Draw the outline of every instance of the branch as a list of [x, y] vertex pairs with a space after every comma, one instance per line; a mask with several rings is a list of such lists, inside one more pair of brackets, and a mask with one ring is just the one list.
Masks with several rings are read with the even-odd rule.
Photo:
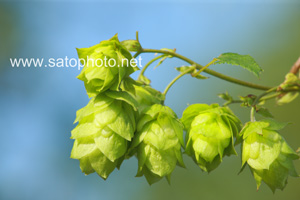
[[[227, 81], [230, 82], [248, 87], [261, 90], [267, 90], [271, 89], [271, 87], [259, 85], [257, 84], [247, 82], [222, 74], [210, 69], [204, 69], [204, 73], [205, 72], [211, 75]], [[148, 49], [143, 49], [139, 52], [137, 52], [135, 56], [140, 54], [141, 53], [160, 53], [170, 55], [174, 57], [176, 57], [187, 62], [188, 63], [192, 65], [195, 65], [198, 70], [200, 70], [204, 67], [203, 66], [186, 57], [183, 56], [175, 52], [168, 51], [164, 50]]]
[[299, 73], [300, 65], [300, 56], [298, 59], [292, 67], [290, 71], [290, 73], [292, 73], [296, 75], [297, 75], [298, 71]]

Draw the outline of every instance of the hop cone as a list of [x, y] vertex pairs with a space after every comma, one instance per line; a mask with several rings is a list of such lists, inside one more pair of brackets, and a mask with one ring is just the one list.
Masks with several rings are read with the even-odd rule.
[[137, 176], [141, 176], [144, 175], [149, 184], [159, 181], [161, 178], [166, 177], [169, 182], [170, 180], [170, 176], [177, 163], [184, 167], [181, 152], [181, 145], [183, 145], [183, 129], [182, 125], [176, 116], [176, 115], [169, 107], [158, 104], [154, 104], [148, 109], [146, 111], [143, 117], [139, 121], [137, 127], [137, 135], [133, 138], [132, 148], [136, 148], [138, 161], [138, 169]]
[[216, 168], [221, 162], [224, 155], [236, 154], [234, 147], [233, 137], [237, 135], [240, 129], [240, 122], [238, 118], [231, 112], [229, 108], [225, 107], [220, 107], [216, 104], [209, 105], [203, 104], [195, 104], [190, 106], [185, 110], [183, 114], [182, 121], [184, 125], [187, 132], [186, 139], [187, 143], [185, 152], [192, 157], [202, 170], [209, 172]]
[[82, 172], [88, 174], [96, 172], [105, 180], [116, 167], [119, 167], [124, 158], [128, 145], [128, 141], [132, 140], [135, 130], [135, 115], [133, 107], [135, 101], [126, 92], [116, 92], [108, 91], [98, 95], [90, 100], [87, 106], [77, 111], [77, 117], [75, 122], [79, 122], [72, 132], [72, 139], [75, 139], [74, 145], [71, 154], [71, 158], [75, 159], [79, 159]]
[[99, 93], [104, 91], [108, 89], [113, 90], [118, 90], [120, 84], [123, 78], [128, 76], [132, 73], [138, 69], [138, 68], [130, 65], [130, 61], [132, 57], [130, 53], [126, 48], [122, 46], [118, 39], [117, 34], [109, 40], [105, 40], [94, 46], [87, 48], [83, 48], [77, 49], [78, 57], [82, 60], [85, 65], [83, 69], [77, 78], [83, 81], [87, 90], [87, 94], [91, 97], [95, 96]]
[[161, 104], [164, 99], [164, 95], [158, 91], [154, 89], [150, 86], [148, 85], [140, 85], [136, 84], [135, 87], [135, 97], [138, 103], [138, 110], [140, 114], [142, 113], [154, 104]]
[[289, 175], [296, 177], [298, 176], [296, 172], [293, 164], [293, 160], [300, 158], [289, 146], [282, 137], [277, 131], [285, 126], [284, 125], [274, 121], [270, 120], [262, 120], [264, 121], [251, 122], [247, 123], [243, 129], [241, 133], [244, 139], [242, 147], [242, 161], [243, 167], [246, 162], [248, 164], [253, 174], [257, 184], [257, 190], [260, 186], [263, 180], [270, 188], [274, 193], [277, 188], [283, 190], [287, 184], [287, 180]]

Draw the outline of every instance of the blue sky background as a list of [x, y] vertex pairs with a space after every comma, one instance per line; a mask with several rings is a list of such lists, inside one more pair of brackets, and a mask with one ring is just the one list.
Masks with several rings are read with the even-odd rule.
[[[70, 199], [74, 200], [87, 199], [190, 199], [228, 199], [254, 199], [282, 199], [282, 197], [293, 200], [299, 199], [300, 195], [299, 186], [300, 180], [291, 178], [285, 192], [278, 191], [274, 196], [264, 184], [260, 192], [256, 192], [255, 182], [248, 169], [241, 175], [237, 176], [240, 166], [239, 158], [226, 158], [223, 164], [214, 172], [209, 175], [202, 172], [189, 158], [185, 157], [188, 169], [176, 169], [172, 177], [172, 187], [164, 181], [149, 187], [144, 178], [134, 178], [137, 168], [137, 160], [133, 158], [123, 164], [120, 171], [114, 171], [106, 182], [95, 175], [84, 176], [80, 171], [78, 161], [69, 159], [72, 143], [70, 137], [76, 110], [87, 104], [88, 99], [82, 82], [75, 78], [80, 72], [74, 68], [11, 68], [9, 62], [9, 58], [58, 58], [62, 57], [77, 58], [76, 48], [89, 47], [109, 38], [118, 32], [120, 40], [135, 38], [135, 31], [139, 31], [141, 44], [146, 48], [176, 48], [178, 52], [202, 64], [206, 64], [213, 58], [224, 52], [233, 52], [252, 55], [265, 70], [260, 81], [242, 69], [225, 65], [211, 67], [218, 71], [244, 80], [272, 86], [280, 83], [291, 66], [299, 56], [300, 44], [300, 11], [300, 1], [237, 1], [208, 1], [159, 1], [140, 1], [74, 2], [26, 1], [18, 1], [1, 1], [0, 6], [0, 117], [1, 132], [0, 149], [1, 160], [0, 169], [0, 199]], [[203, 84], [203, 80], [195, 80], [187, 76], [178, 82], [168, 93], [166, 104], [174, 109], [179, 117], [188, 103], [221, 103], [216, 94], [229, 90], [234, 95], [260, 94], [259, 91], [245, 88], [221, 81], [212, 77]], [[299, 127], [300, 108], [298, 99], [291, 104], [284, 107], [278, 107], [272, 101], [269, 106], [278, 120], [295, 122], [284, 132], [287, 140], [294, 149], [300, 146]], [[170, 59], [157, 69], [149, 68], [146, 74], [152, 81], [152, 86], [161, 91], [177, 73], [173, 68], [185, 64], [175, 59]], [[245, 123], [248, 119], [248, 110], [239, 110], [237, 105], [232, 107]], [[144, 63], [154, 56], [149, 54], [142, 56]], [[300, 172], [299, 160], [295, 165]]]

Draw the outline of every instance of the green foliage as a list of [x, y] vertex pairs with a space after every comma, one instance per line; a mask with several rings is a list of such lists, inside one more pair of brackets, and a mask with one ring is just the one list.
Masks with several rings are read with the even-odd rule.
[[[78, 78], [83, 81], [89, 97], [92, 97], [86, 106], [77, 111], [75, 121], [77, 125], [71, 132], [71, 137], [74, 141], [71, 158], [79, 160], [82, 173], [89, 174], [95, 172], [105, 180], [117, 168], [119, 169], [123, 161], [134, 156], [138, 159], [138, 168], [137, 177], [144, 176], [150, 185], [165, 177], [170, 183], [170, 177], [176, 166], [185, 167], [182, 158], [182, 149], [203, 171], [210, 172], [218, 167], [226, 156], [237, 155], [234, 145], [242, 144], [242, 169], [248, 165], [257, 183], [258, 189], [263, 181], [274, 191], [285, 187], [289, 175], [298, 176], [293, 165], [293, 160], [299, 159], [299, 155], [294, 152], [278, 132], [288, 124], [280, 123], [272, 119], [266, 119], [256, 122], [254, 115], [259, 114], [267, 118], [274, 117], [267, 108], [262, 106], [268, 99], [277, 98], [279, 105], [288, 103], [295, 99], [299, 92], [300, 79], [294, 74], [288, 73], [285, 80], [279, 87], [270, 88], [241, 81], [207, 69], [212, 63], [219, 64], [224, 63], [241, 66], [258, 76], [262, 70], [251, 56], [227, 53], [221, 55], [205, 66], [200, 65], [193, 61], [176, 53], [175, 50], [167, 49], [156, 50], [150, 49], [143, 49], [137, 39], [119, 42], [117, 35], [109, 39], [89, 48], [77, 49], [79, 57], [85, 65]], [[207, 79], [201, 72], [205, 72], [231, 82], [267, 91], [259, 95], [252, 95], [240, 96], [237, 101], [227, 92], [218, 96], [226, 101], [223, 107], [216, 104], [195, 104], [188, 106], [184, 111], [180, 121], [173, 110], [164, 104], [166, 94], [171, 86], [184, 75], [188, 74], [198, 79]], [[185, 61], [190, 65], [176, 68], [180, 73], [166, 88], [163, 94], [150, 86], [150, 79], [144, 76], [144, 72], [150, 64], [160, 59], [158, 66], [165, 60], [174, 56]], [[139, 68], [129, 65], [119, 67], [123, 59], [131, 60], [132, 56], [129, 51], [136, 52], [135, 56], [145, 52], [158, 53], [162, 54], [149, 61], [142, 70], [137, 81], [129, 76]], [[242, 107], [251, 108], [251, 122], [246, 123], [243, 129], [240, 121], [227, 106], [234, 103], [240, 103]], [[115, 59], [117, 64], [109, 67], [105, 66], [97, 67], [95, 62], [86, 62], [90, 59], [103, 59]], [[182, 134], [184, 130], [186, 131], [185, 141]]]
[[242, 55], [235, 53], [224, 53], [217, 57], [218, 61], [217, 61], [213, 64], [228, 64], [240, 66], [247, 70], [251, 72], [256, 76], [259, 77], [260, 73], [263, 71], [252, 57], [248, 55]]

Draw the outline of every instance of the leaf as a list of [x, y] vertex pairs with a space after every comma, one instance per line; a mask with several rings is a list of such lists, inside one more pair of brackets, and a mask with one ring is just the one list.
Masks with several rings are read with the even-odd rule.
[[253, 133], [256, 133], [262, 135], [262, 130], [270, 125], [269, 124], [268, 122], [261, 121], [258, 121], [254, 122], [250, 122], [246, 123], [242, 130], [241, 129], [240, 136], [243, 136], [243, 139], [245, 139], [250, 135]]
[[263, 117], [272, 118], [273, 118], [273, 116], [268, 109], [264, 108], [259, 108], [257, 111], [257, 113], [263, 116]]
[[214, 63], [215, 64], [228, 64], [240, 66], [247, 70], [251, 72], [256, 76], [259, 77], [260, 73], [263, 71], [256, 62], [250, 55], [242, 55], [235, 53], [222, 53], [217, 59], [219, 60]]
[[278, 122], [272, 119], [265, 119], [263, 120], [262, 121], [262, 122], [266, 122], [270, 125], [265, 129], [273, 130], [277, 130], [276, 131], [280, 130], [284, 128], [289, 124], [291, 123], [282, 122]]
[[[198, 71], [195, 69], [193, 70], [188, 74], [191, 74], [191, 76], [196, 78], [199, 79], [207, 79], [209, 78], [204, 76], [200, 74], [199, 74], [195, 76], [192, 75], [194, 74]], [[182, 66], [180, 67], [176, 67], [175, 69], [180, 72], [183, 73], [189, 69], [190, 68], [194, 66]]]
[[225, 92], [227, 93], [224, 93], [218, 94], [218, 97], [224, 100], [228, 101], [232, 101], [233, 100], [232, 96], [229, 95], [227, 91]]

